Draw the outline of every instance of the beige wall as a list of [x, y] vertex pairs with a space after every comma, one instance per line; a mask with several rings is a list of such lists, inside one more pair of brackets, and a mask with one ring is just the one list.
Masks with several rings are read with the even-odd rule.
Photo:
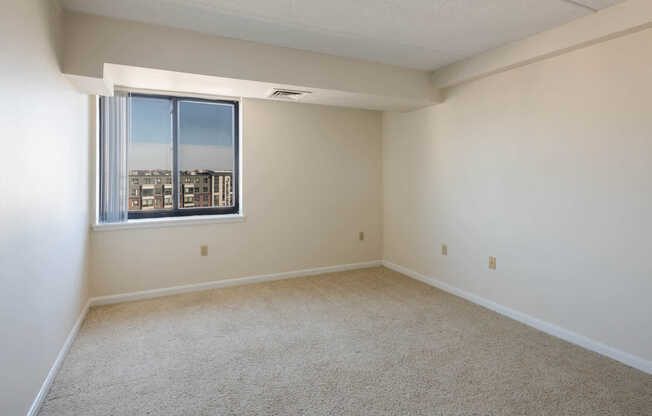
[[[246, 99], [243, 103], [243, 142], [244, 208], [247, 222], [166, 228], [117, 230], [92, 233], [94, 261], [91, 283], [92, 296], [99, 296], [248, 276], [376, 260], [381, 259], [381, 113], [323, 106]], [[200, 257], [199, 246], [205, 244], [209, 245], [209, 257]], [[358, 241], [358, 231], [365, 231], [366, 241]]]
[[[652, 57], [652, 30], [646, 30], [451, 89], [444, 104], [408, 114], [386, 113], [383, 118], [384, 259], [508, 307], [562, 327], [647, 360], [652, 359], [652, 264], [650, 257], [652, 226], [652, 145], [651, 79]], [[497, 256], [497, 271], [489, 271], [487, 265], [489, 255]], [[440, 256], [442, 242], [448, 244], [448, 257]]]
[[57, 56], [61, 16], [50, 0], [27, 0], [23, 1], [0, 1], [0, 92], [0, 122], [2, 126], [0, 160], [0, 302], [0, 415], [26, 415], [88, 296], [86, 286], [89, 184], [88, 177], [88, 97], [75, 92], [59, 71]]

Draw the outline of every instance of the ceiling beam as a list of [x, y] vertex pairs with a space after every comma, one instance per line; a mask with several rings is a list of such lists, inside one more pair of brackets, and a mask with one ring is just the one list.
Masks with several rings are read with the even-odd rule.
[[533, 63], [635, 32], [652, 28], [652, 0], [629, 0], [576, 20], [557, 28], [546, 31], [533, 36], [446, 66], [433, 72], [431, 76], [433, 87], [440, 89], [447, 88]]
[[78, 13], [65, 12], [63, 73], [71, 75], [78, 84], [87, 89], [96, 86], [103, 90], [112, 82], [104, 64], [111, 64], [137, 68], [147, 68], [179, 73], [293, 86], [303, 89], [331, 91], [349, 96], [357, 94], [364, 101], [376, 96], [379, 102], [387, 101], [406, 104], [406, 108], [422, 108], [439, 102], [439, 93], [430, 85], [430, 72], [299, 50], [228, 38], [164, 26]]

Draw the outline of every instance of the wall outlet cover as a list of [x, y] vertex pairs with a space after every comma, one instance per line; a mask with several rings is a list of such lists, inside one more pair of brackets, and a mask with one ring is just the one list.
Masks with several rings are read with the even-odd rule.
[[495, 270], [496, 268], [496, 258], [492, 256], [490, 256], [489, 259], [489, 269]]

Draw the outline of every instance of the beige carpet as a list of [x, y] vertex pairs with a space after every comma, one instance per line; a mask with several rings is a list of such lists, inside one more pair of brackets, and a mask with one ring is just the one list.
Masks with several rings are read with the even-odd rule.
[[95, 308], [91, 310], [42, 407], [40, 415], [445, 415], [592, 415], [652, 416], [652, 377], [614, 361], [565, 342], [389, 270], [375, 268], [202, 292]]

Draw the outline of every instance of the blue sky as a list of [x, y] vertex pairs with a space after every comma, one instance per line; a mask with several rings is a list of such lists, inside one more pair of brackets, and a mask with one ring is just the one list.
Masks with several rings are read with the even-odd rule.
[[[233, 110], [231, 106], [184, 101], [179, 103], [179, 142], [180, 148], [179, 161], [181, 169], [207, 169], [228, 170], [232, 169], [232, 144]], [[171, 169], [170, 148], [172, 135], [171, 129], [170, 103], [167, 99], [144, 97], [132, 97], [132, 133], [129, 160], [129, 169]]]
[[[232, 134], [232, 106], [226, 106], [195, 102], [180, 102], [179, 134], [180, 145], [186, 144], [208, 146], [231, 146]], [[169, 144], [171, 140], [170, 105], [168, 100], [155, 98], [135, 97], [132, 100], [132, 141], [140, 143], [150, 143]]]

